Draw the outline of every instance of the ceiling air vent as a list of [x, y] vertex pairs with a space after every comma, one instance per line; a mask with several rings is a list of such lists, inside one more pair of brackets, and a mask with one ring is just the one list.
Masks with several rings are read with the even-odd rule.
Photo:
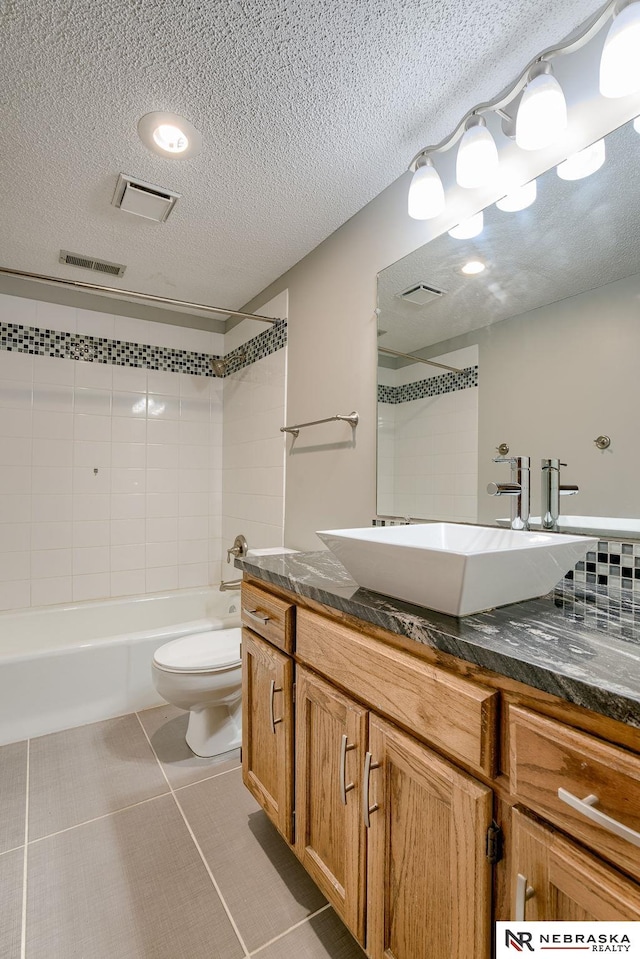
[[126, 267], [125, 265], [109, 262], [84, 255], [62, 250], [60, 250], [59, 262], [64, 264], [100, 272], [111, 276], [120, 277], [124, 274]]
[[112, 202], [113, 205], [126, 212], [159, 222], [165, 222], [181, 195], [169, 190], [121, 173], [118, 178]]
[[445, 291], [439, 290], [424, 283], [418, 283], [395, 295], [406, 301], [418, 305], [423, 306], [445, 295]]

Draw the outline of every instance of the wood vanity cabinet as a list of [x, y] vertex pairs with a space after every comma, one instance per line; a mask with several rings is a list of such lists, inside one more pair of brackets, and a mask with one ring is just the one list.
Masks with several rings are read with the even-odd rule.
[[535, 820], [517, 807], [512, 813], [512, 837], [510, 851], [511, 894], [514, 910], [511, 918], [529, 921], [549, 920], [558, 921], [640, 921], [640, 886], [560, 834], [550, 826]]
[[242, 706], [242, 768], [243, 782], [287, 841], [293, 842], [293, 660], [244, 627], [242, 634], [243, 701]]
[[[640, 738], [629, 727], [503, 677], [279, 590], [267, 590], [252, 581], [243, 587], [243, 777], [247, 786], [294, 849], [304, 866], [371, 959], [489, 959], [493, 919], [640, 920], [640, 852], [635, 834], [640, 834]], [[584, 799], [597, 794], [598, 822], [584, 813]], [[504, 831], [504, 850], [495, 849], [495, 818]], [[563, 790], [582, 801], [576, 809], [565, 801]], [[608, 817], [622, 823], [622, 832], [610, 831]]]

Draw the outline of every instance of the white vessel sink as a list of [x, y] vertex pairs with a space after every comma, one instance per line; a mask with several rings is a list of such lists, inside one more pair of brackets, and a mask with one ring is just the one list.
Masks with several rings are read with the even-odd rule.
[[587, 551], [595, 547], [597, 540], [583, 536], [556, 533], [519, 531], [450, 523], [433, 523], [416, 525], [318, 531], [318, 535], [351, 574], [359, 586], [454, 616], [462, 616], [499, 606], [544, 595], [550, 591]]

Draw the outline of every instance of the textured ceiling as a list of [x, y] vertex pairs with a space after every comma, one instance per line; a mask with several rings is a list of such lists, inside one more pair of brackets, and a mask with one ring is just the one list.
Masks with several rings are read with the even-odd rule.
[[[559, 179], [554, 167], [538, 178], [536, 203], [520, 213], [503, 213], [493, 205], [484, 212], [484, 230], [479, 237], [465, 241], [455, 240], [445, 233], [380, 273], [378, 287], [379, 325], [386, 332], [379, 337], [379, 345], [409, 353], [614, 281], [640, 272], [640, 138], [630, 122], [606, 137], [606, 161], [599, 171], [586, 179], [572, 182]], [[445, 292], [445, 296], [422, 307], [400, 300], [397, 294], [420, 281]], [[486, 271], [475, 277], [462, 276], [457, 271], [462, 264], [477, 257], [486, 264]]]
[[[60, 247], [127, 264], [125, 277], [113, 286], [237, 308], [288, 269], [401, 174], [416, 151], [448, 134], [468, 108], [502, 90], [538, 51], [569, 33], [602, 5], [594, 0], [480, 0], [245, 0], [0, 0], [0, 107], [3, 143], [0, 152], [0, 265], [75, 279], [100, 276], [57, 264]], [[139, 117], [152, 110], [170, 110], [187, 116], [204, 135], [204, 151], [191, 161], [172, 161], [154, 155], [141, 144], [135, 131]], [[184, 194], [170, 220], [162, 226], [118, 211], [110, 205], [117, 175], [122, 171]]]

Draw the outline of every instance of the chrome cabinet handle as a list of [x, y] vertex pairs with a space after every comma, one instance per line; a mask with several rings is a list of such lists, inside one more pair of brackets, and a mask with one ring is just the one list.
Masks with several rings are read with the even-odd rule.
[[348, 744], [348, 737], [344, 733], [341, 738], [341, 745], [339, 771], [339, 784], [341, 801], [345, 806], [347, 803], [347, 792], [353, 790], [355, 785], [354, 782], [346, 783], [346, 752], [355, 749], [355, 744]]
[[565, 789], [559, 787], [557, 795], [559, 799], [584, 816], [609, 832], [631, 843], [636, 846], [640, 847], [640, 833], [627, 826], [597, 809], [593, 808], [598, 799], [597, 795], [591, 794], [581, 800]]
[[249, 618], [254, 621], [262, 624], [266, 624], [271, 619], [267, 616], [259, 615], [257, 609], [248, 609], [243, 607], [242, 612]]
[[379, 768], [381, 764], [372, 762], [372, 754], [367, 751], [365, 757], [363, 779], [363, 803], [362, 808], [364, 824], [366, 828], [370, 828], [370, 814], [379, 809], [379, 804], [369, 805], [370, 783], [370, 770]]
[[270, 721], [272, 733], [276, 734], [276, 725], [282, 722], [282, 718], [278, 719], [275, 719], [274, 712], [274, 696], [276, 692], [282, 692], [282, 687], [276, 687], [275, 680], [271, 680], [270, 685], [270, 699], [269, 703]]
[[515, 911], [514, 921], [519, 921], [524, 922], [525, 918], [526, 902], [534, 896], [535, 891], [532, 887], [528, 885], [526, 877], [520, 873], [517, 875], [516, 886]]

